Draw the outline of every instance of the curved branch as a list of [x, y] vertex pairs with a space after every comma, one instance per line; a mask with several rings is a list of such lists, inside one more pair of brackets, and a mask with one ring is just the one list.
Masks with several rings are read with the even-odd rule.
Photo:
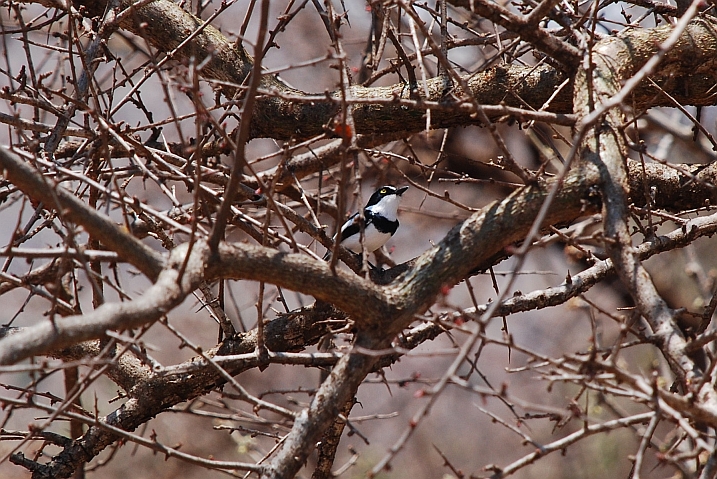
[[[55, 318], [41, 323], [0, 340], [0, 364], [12, 364], [30, 356], [68, 347], [79, 342], [104, 337], [106, 331], [131, 329], [157, 320], [181, 303], [185, 297], [198, 287], [204, 276], [204, 270], [208, 260], [209, 253], [205, 243], [199, 241], [191, 252], [187, 252], [187, 245], [180, 246], [171, 253], [167, 268], [160, 273], [155, 283], [141, 296], [133, 301], [114, 303], [106, 303], [89, 313], [83, 315]], [[187, 255], [189, 254], [184, 275], [180, 278], [178, 273]]]
[[[54, 323], [47, 322], [0, 341], [0, 364], [9, 364], [34, 354], [41, 354], [86, 340], [103, 337], [106, 330], [126, 329], [155, 321], [183, 299], [197, 281], [227, 278], [263, 281], [304, 293], [333, 304], [354, 318], [360, 328], [377, 330], [388, 336], [395, 335], [411, 321], [413, 315], [427, 307], [443, 285], [454, 285], [476, 268], [485, 266], [489, 260], [508, 246], [523, 239], [550, 186], [550, 182], [520, 189], [505, 199], [490, 204], [457, 226], [437, 245], [418, 258], [395, 268], [404, 274], [384, 289], [349, 272], [337, 271], [335, 276], [324, 262], [315, 261], [303, 255], [285, 253], [269, 248], [245, 244], [221, 244], [217, 261], [209, 261], [206, 271], [183, 277], [187, 284], [177, 291], [171, 278], [174, 263], [184, 260], [186, 245], [172, 251], [172, 258], [158, 281], [138, 300], [119, 304], [109, 303], [87, 315], [57, 318]], [[686, 207], [701, 207], [706, 200], [717, 204], [717, 190], [708, 183], [717, 173], [717, 166], [702, 167], [692, 175], [695, 166], [685, 165], [677, 169], [661, 165], [654, 165], [646, 169], [647, 177], [634, 174], [632, 196], [639, 198], [646, 190], [643, 181], [656, 188], [661, 199], [663, 188], [670, 191], [665, 197]], [[597, 184], [597, 171], [586, 168], [572, 171], [557, 199], [545, 224], [566, 222], [600, 208], [591, 188]], [[66, 203], [65, 213], [76, 218], [87, 229], [103, 215], [94, 210], [89, 211], [79, 201]], [[205, 253], [201, 242], [194, 249], [191, 257], [198, 263]], [[695, 189], [677, 188], [689, 181], [693, 183]], [[124, 232], [118, 232], [115, 241], [121, 242], [123, 236], [131, 237]], [[95, 234], [104, 242], [105, 228]], [[34, 198], [35, 189], [26, 192]], [[38, 175], [29, 168], [27, 175]], [[391, 278], [396, 273], [385, 272]]]
[[[217, 81], [231, 99], [251, 71], [252, 59], [241, 46], [228, 40], [219, 31], [167, 0], [157, 0], [136, 8], [132, 15], [125, 15], [121, 26], [145, 38], [157, 49], [180, 61], [194, 58], [204, 66], [201, 73], [205, 79]], [[440, 128], [478, 123], [470, 104], [445, 98], [442, 78], [428, 80], [428, 94], [419, 102], [414, 102], [409, 88], [406, 84], [369, 88], [354, 86], [349, 89], [347, 100], [354, 104], [355, 133], [369, 135], [391, 133], [407, 136], [425, 129], [425, 111], [435, 101], [431, 127]], [[262, 79], [261, 90], [267, 94], [258, 97], [252, 118], [251, 138], [264, 137], [301, 140], [332, 131], [326, 127], [331, 125], [340, 109], [341, 92], [312, 95], [293, 88], [275, 75], [267, 75]], [[714, 26], [706, 18], [694, 22], [665, 61], [669, 65], [651, 79], [683, 104], [700, 105], [713, 105], [717, 99], [712, 93], [712, 87], [717, 81], [717, 44]], [[540, 110], [567, 76], [551, 66], [541, 65], [537, 67], [501, 66], [463, 77], [470, 89], [469, 95], [479, 104], [504, 106]], [[568, 45], [534, 26], [535, 19], [529, 16], [530, 22], [509, 12], [508, 16], [495, 4], [454, 0], [454, 4], [468, 8], [472, 5], [483, 15], [500, 24], [507, 22], [558, 57], [563, 58], [566, 65], [574, 64], [576, 51]], [[604, 41], [620, 41], [631, 46], [633, 56], [628, 63], [642, 60], [671, 30], [670, 26], [652, 29], [630, 29], [615, 39], [611, 37]], [[649, 84], [644, 84], [634, 92], [634, 105], [640, 109], [660, 105], [671, 106], [671, 101]], [[551, 101], [546, 111], [559, 114], [572, 113], [572, 98], [567, 88]], [[83, 2], [89, 13], [99, 15], [105, 7], [105, 2]], [[463, 98], [465, 92], [451, 91], [453, 99]], [[125, 0], [120, 5], [129, 9], [133, 1]], [[495, 119], [504, 114], [496, 114], [490, 118]], [[547, 46], [552, 41], [557, 42], [553, 47]]]
[[[581, 52], [575, 47], [540, 28], [538, 24], [543, 19], [543, 9], [538, 6], [537, 11], [538, 15], [519, 16], [500, 4], [486, 0], [449, 0], [455, 6], [464, 8], [485, 18], [520, 36], [524, 41], [528, 42], [565, 66], [568, 71], [574, 71], [578, 68], [581, 58]], [[549, 7], [556, 2], [542, 2]], [[545, 9], [549, 11], [550, 7]]]
[[124, 260], [136, 267], [151, 279], [156, 279], [164, 264], [163, 257], [124, 231], [114, 222], [104, 215], [91, 208], [64, 188], [60, 187], [41, 175], [19, 156], [4, 147], [0, 147], [0, 166], [6, 179], [35, 200], [42, 203], [48, 209], [57, 211], [61, 218], [82, 225], [89, 234], [98, 240], [106, 247], [116, 252]]
[[[133, 375], [134, 381], [122, 383], [130, 396], [135, 398], [152, 397], [151, 392], [161, 390], [163, 401], [146, 401], [121, 414], [112, 415], [106, 419], [112, 426], [130, 431], [138, 424], [181, 402], [190, 400], [225, 382], [222, 375], [210, 364], [200, 357], [175, 366], [152, 371], [145, 368], [140, 375]], [[329, 332], [326, 319], [339, 317], [343, 314], [323, 303], [317, 303], [314, 307], [275, 319], [266, 325], [265, 338], [267, 348], [271, 351], [283, 351], [298, 350], [315, 343], [323, 335]], [[568, 298], [584, 292], [601, 279], [614, 272], [611, 261], [606, 260], [572, 277], [570, 282], [544, 291], [539, 291], [505, 300], [495, 312], [497, 316], [546, 307], [563, 302]], [[222, 345], [205, 352], [230, 374], [235, 375], [262, 364], [256, 352], [256, 331], [251, 331], [225, 341]], [[690, 244], [695, 238], [713, 234], [717, 229], [717, 214], [709, 217], [691, 219], [685, 226], [666, 235], [657, 237], [639, 246], [637, 250], [642, 260], [660, 252]], [[401, 340], [401, 347], [412, 349], [446, 330], [437, 324], [426, 324], [414, 330]], [[92, 450], [98, 450], [98, 441], [106, 446], [115, 441], [115, 437], [94, 431], [81, 441]], [[64, 462], [72, 462], [77, 458], [70, 456], [55, 459], [47, 471], [58, 471]], [[480, 314], [486, 310], [485, 306], [478, 309], [461, 311], [460, 315]], [[321, 363], [318, 358], [310, 360], [315, 364], [333, 364], [335, 360], [332, 354]], [[388, 365], [401, 356], [397, 355], [380, 359], [380, 365]], [[283, 362], [281, 355], [272, 355], [269, 362]], [[77, 359], [72, 355], [60, 354], [54, 356], [66, 359]], [[81, 449], [73, 449], [77, 454]]]
[[[525, 237], [547, 191], [544, 183], [520, 189], [504, 200], [488, 206], [451, 230], [441, 243], [418, 258], [412, 268], [387, 287], [387, 293], [398, 307], [396, 317], [372, 318], [358, 336], [357, 343], [368, 349], [379, 347], [409, 324], [417, 313], [425, 311], [444, 285], [450, 286], [463, 277], [485, 257], [497, 253], [507, 242], [518, 241]], [[329, 424], [328, 418], [354, 391], [374, 362], [358, 354], [344, 356], [303, 414], [304, 421], [297, 421], [266, 475], [271, 478], [294, 477], [310, 453], [310, 444], [317, 440]], [[576, 215], [583, 211], [579, 206], [584, 202], [590, 210], [590, 188], [601, 184], [606, 189], [603, 199], [606, 212], [617, 202], [624, 202], [625, 192], [619, 190], [624, 182], [617, 181], [618, 188], [612, 188], [613, 182], [606, 176], [599, 157], [602, 152], [618, 153], [619, 163], [623, 162], [617, 133], [612, 132], [608, 141], [616, 143], [604, 149], [605, 139], [600, 142], [599, 129], [584, 140], [582, 157], [593, 161], [583, 161], [572, 170], [546, 216], [545, 224], [555, 222], [560, 215]], [[588, 102], [580, 94], [593, 91], [585, 85], [576, 90], [576, 111], [584, 115], [586, 106], [599, 102], [618, 90], [600, 84], [600, 97]], [[628, 53], [603, 59], [614, 59], [617, 68], [635, 71], [645, 60], [630, 57]], [[616, 239], [623, 242], [613, 250], [628, 251], [631, 237], [620, 234]], [[711, 383], [707, 382], [702, 389], [709, 401], [709, 409], [713, 408]], [[624, 281], [630, 281], [625, 262], [616, 265]], [[611, 112], [612, 129], [618, 126], [619, 113]], [[655, 51], [655, 45], [643, 45], [646, 51], [649, 58]], [[674, 357], [682, 364], [687, 363], [681, 351]], [[601, 73], [617, 82], [626, 78], [618, 76], [616, 81], [607, 70]], [[675, 337], [682, 337], [676, 327], [671, 329]], [[690, 38], [681, 38], [683, 45], [689, 43]], [[308, 422], [309, 413], [318, 420]], [[717, 416], [713, 414], [709, 421], [714, 424]], [[629, 38], [618, 39], [628, 45]], [[616, 254], [615, 261], [620, 262], [623, 258]], [[355, 363], [349, 372], [348, 367], [351, 361]], [[668, 357], [676, 351], [665, 351]], [[612, 225], [606, 223], [606, 229], [610, 230]], [[693, 25], [697, 30], [703, 25]]]
[[[706, 37], [717, 43], [717, 37], [711, 27], [700, 21], [689, 24], [690, 12], [693, 16], [697, 10], [696, 1], [686, 16], [670, 31], [661, 31], [663, 44], [655, 44], [650, 50], [641, 44], [639, 49], [625, 38], [613, 39], [599, 43], [591, 53], [589, 59], [593, 66], [592, 70], [579, 72], [575, 81], [575, 112], [582, 117], [580, 125], [584, 128], [584, 136], [581, 140], [580, 155], [582, 162], [592, 164], [599, 173], [599, 185], [602, 192], [605, 244], [619, 278], [633, 299], [638, 311], [648, 322], [652, 330], [652, 335], [674, 372], [684, 385], [699, 383], [704, 373], [687, 353], [687, 342], [677, 323], [677, 312], [671, 309], [657, 291], [650, 276], [633, 247], [627, 220], [628, 216], [627, 198], [628, 182], [625, 141], [622, 130], [623, 116], [619, 106], [637, 83], [635, 76], [644, 76], [662, 60], [668, 61], [683, 50], [692, 48], [693, 36], [699, 35], [703, 27], [711, 34]], [[717, 394], [707, 380], [697, 392], [704, 408], [711, 412], [710, 422], [717, 420]]]

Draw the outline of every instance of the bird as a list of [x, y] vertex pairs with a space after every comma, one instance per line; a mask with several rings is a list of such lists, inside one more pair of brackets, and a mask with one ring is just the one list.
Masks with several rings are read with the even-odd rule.
[[[372, 194], [363, 210], [364, 223], [363, 228], [363, 246], [367, 253], [372, 253], [382, 247], [394, 234], [400, 225], [397, 216], [399, 204], [403, 193], [410, 187], [406, 186], [398, 188], [388, 185], [379, 188]], [[356, 254], [360, 254], [362, 250], [361, 231], [362, 227], [360, 215], [357, 211], [343, 224], [340, 231], [337, 235], [340, 239], [341, 245]], [[331, 257], [331, 249], [324, 256], [325, 261]]]

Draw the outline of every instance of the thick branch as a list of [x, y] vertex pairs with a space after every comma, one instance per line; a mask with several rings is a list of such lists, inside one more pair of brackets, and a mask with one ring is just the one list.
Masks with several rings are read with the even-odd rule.
[[[121, 26], [148, 39], [155, 49], [173, 55], [174, 59], [187, 61], [191, 58], [204, 65], [201, 73], [205, 79], [220, 81], [229, 97], [233, 97], [236, 89], [225, 84], [242, 85], [251, 69], [252, 60], [243, 48], [228, 40], [218, 31], [167, 0], [156, 0], [136, 9]], [[420, 102], [413, 101], [408, 86], [401, 84], [376, 88], [351, 87], [347, 100], [354, 104], [355, 133], [366, 135], [392, 133], [407, 135], [425, 130], [425, 108], [435, 108], [431, 115], [433, 129], [477, 123], [470, 105], [446, 98], [441, 78], [428, 80], [428, 95]], [[304, 139], [325, 133], [340, 109], [340, 92], [323, 95], [312, 95], [292, 88], [275, 75], [267, 75], [262, 80], [263, 95], [258, 98], [252, 118], [251, 137], [269, 137], [277, 139]], [[694, 21], [674, 51], [665, 59], [665, 67], [652, 79], [682, 104], [709, 105], [716, 103], [711, 89], [717, 81], [717, 42], [713, 24], [705, 20]], [[536, 67], [501, 66], [464, 77], [471, 92], [452, 91], [452, 98], [459, 99], [469, 94], [480, 104], [509, 106], [539, 110], [567, 77], [547, 64]], [[507, 22], [557, 56], [564, 55], [566, 64], [574, 63], [575, 49], [532, 25], [527, 26], [525, 18], [511, 14], [507, 17], [498, 5], [476, 2], [453, 2], [463, 6], [484, 9], [478, 12], [501, 24]], [[657, 42], [669, 35], [670, 27], [651, 29], [630, 29], [618, 37], [605, 40], [622, 42], [629, 46], [632, 55], [629, 64], [649, 55]], [[671, 105], [671, 101], [648, 83], [635, 91], [634, 104], [639, 110], [654, 105]], [[573, 111], [569, 87], [551, 101], [547, 111], [559, 114]], [[98, 14], [104, 9], [104, 2], [86, 2], [89, 13]], [[125, 0], [121, 7], [126, 8], [133, 2]], [[498, 113], [490, 118], [495, 119], [506, 113]], [[557, 42], [554, 47], [547, 46], [551, 41]]]
[[[160, 273], [155, 283], [141, 297], [129, 302], [106, 303], [91, 312], [84, 315], [63, 317], [44, 321], [0, 341], [0, 364], [12, 364], [30, 356], [68, 347], [83, 341], [104, 337], [106, 331], [130, 329], [156, 321], [182, 302], [202, 281], [209, 254], [203, 242], [197, 242], [191, 254], [187, 250], [187, 245], [180, 246], [172, 252], [166, 269]], [[188, 254], [189, 256], [184, 275], [180, 278], [177, 273]], [[93, 211], [95, 217], [101, 216]]]
[[[325, 263], [313, 260], [302, 255], [290, 254], [259, 246], [244, 244], [222, 244], [218, 261], [212, 262], [203, 279], [208, 280], [228, 278], [264, 281], [304, 293], [333, 304], [352, 315], [361, 328], [376, 329], [387, 335], [396, 334], [411, 320], [413, 314], [427, 307], [443, 285], [452, 285], [510, 245], [523, 239], [550, 185], [549, 181], [518, 190], [506, 199], [493, 203], [454, 228], [441, 243], [401, 268], [407, 272], [385, 290], [348, 272], [338, 271], [335, 276]], [[106, 329], [126, 329], [154, 321], [182, 300], [167, 295], [166, 286], [159, 282], [137, 300], [116, 305], [112, 302], [87, 315], [56, 319], [55, 326], [48, 322], [29, 329], [25, 336], [0, 341], [0, 357], [3, 363], [15, 362], [30, 355], [44, 353], [85, 340], [103, 337]], [[635, 175], [633, 196], [639, 197], [646, 190], [642, 180], [657, 188], [657, 198], [662, 198], [662, 187], [671, 187], [671, 193], [665, 196], [688, 207], [701, 207], [706, 200], [717, 203], [717, 189], [709, 187], [708, 181], [715, 175], [715, 167], [702, 168], [697, 174], [702, 181], [695, 181], [684, 168], [674, 169], [660, 164], [647, 169], [648, 176]], [[571, 221], [578, 216], [598, 210], [599, 204], [590, 189], [598, 182], [595, 169], [574, 170], [566, 181], [547, 220], [549, 224]], [[68, 203], [66, 213], [76, 215], [82, 225], [96, 221], [97, 211], [82, 213], [84, 209], [72, 210], [76, 205]], [[700, 197], [686, 188], [672, 188], [691, 180], [699, 186]], [[178, 250], [172, 256], [183, 257], [182, 252]]]
[[[458, 7], [462, 7], [494, 22], [507, 30], [517, 34], [525, 41], [531, 44], [565, 66], [567, 70], [572, 71], [576, 70], [580, 62], [581, 54], [577, 48], [551, 34], [538, 26], [538, 22], [542, 19], [542, 15], [530, 15], [526, 17], [515, 14], [507, 8], [502, 6], [498, 3], [487, 0], [451, 0], [450, 3]], [[548, 1], [543, 3], [551, 5]]]
[[57, 211], [62, 219], [82, 225], [89, 234], [100, 241], [105, 247], [114, 251], [123, 259], [137, 268], [151, 279], [156, 279], [163, 266], [164, 260], [162, 256], [152, 250], [141, 242], [124, 231], [114, 222], [104, 215], [89, 207], [81, 200], [68, 191], [41, 175], [19, 156], [0, 146], [0, 164], [5, 178], [35, 200], [42, 203], [47, 209]]
[[[693, 37], [704, 26], [704, 22], [696, 22], [690, 25], [678, 25], [686, 30], [678, 37], [681, 30], [660, 32], [665, 43], [677, 40], [674, 48], [655, 45], [650, 49], [639, 43], [640, 48], [623, 38], [602, 42], [590, 54], [592, 70], [579, 72], [574, 85], [575, 112], [586, 118], [596, 118], [601, 111], [604, 115], [593, 125], [588, 125], [582, 140], [580, 156], [584, 162], [592, 164], [598, 169], [603, 200], [604, 232], [607, 248], [618, 276], [632, 297], [639, 311], [650, 325], [654, 338], [675, 374], [687, 384], [700, 379], [703, 373], [686, 353], [686, 339], [677, 325], [676, 314], [660, 296], [634, 248], [627, 222], [628, 215], [627, 198], [628, 183], [625, 142], [621, 128], [623, 117], [618, 106], [620, 95], [627, 95], [622, 85], [629, 85], [629, 79], [653, 57], [679, 55], [682, 48], [690, 48]], [[717, 399], [711, 385], [707, 384], [700, 392], [707, 408], [717, 415]], [[604, 105], [616, 106], [608, 109]]]

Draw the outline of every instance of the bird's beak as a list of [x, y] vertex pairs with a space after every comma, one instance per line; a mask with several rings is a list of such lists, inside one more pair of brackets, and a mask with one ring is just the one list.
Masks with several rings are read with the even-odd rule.
[[403, 186], [405, 187], [398, 188], [396, 193], [399, 197], [400, 196], [410, 187], [408, 186]]

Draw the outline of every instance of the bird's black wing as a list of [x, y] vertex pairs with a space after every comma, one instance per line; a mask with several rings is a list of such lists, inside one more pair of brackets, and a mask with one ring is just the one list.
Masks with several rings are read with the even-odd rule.
[[360, 217], [357, 211], [347, 220], [341, 230], [340, 239], [341, 242], [349, 237], [360, 233], [361, 225]]
[[[351, 236], [360, 234], [361, 224], [360, 218], [358, 212], [356, 212], [343, 224], [339, 236], [340, 238], [339, 242], [343, 242], [347, 238]], [[328, 250], [322, 259], [327, 260], [331, 257], [331, 250]], [[367, 220], [367, 225], [371, 221]]]

